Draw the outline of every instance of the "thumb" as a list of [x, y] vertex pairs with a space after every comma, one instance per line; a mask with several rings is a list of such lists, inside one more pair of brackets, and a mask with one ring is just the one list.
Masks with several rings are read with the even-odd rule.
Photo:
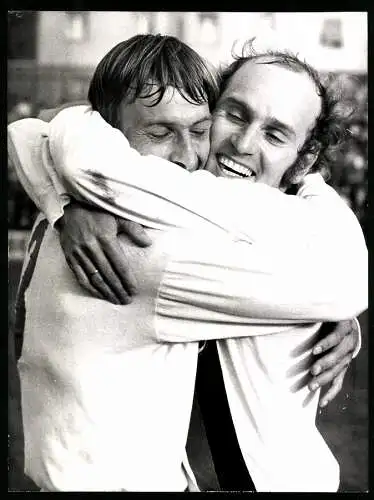
[[117, 218], [117, 227], [118, 233], [123, 233], [127, 235], [133, 242], [139, 246], [144, 247], [150, 246], [152, 243], [152, 241], [143, 227], [143, 226], [135, 222], [119, 218]]

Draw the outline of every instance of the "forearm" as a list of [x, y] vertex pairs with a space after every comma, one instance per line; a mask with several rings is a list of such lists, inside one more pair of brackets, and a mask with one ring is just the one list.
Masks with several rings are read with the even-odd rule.
[[[287, 318], [288, 311], [295, 306], [301, 320], [322, 319], [339, 319], [346, 309], [346, 317], [354, 316], [366, 303], [365, 283], [367, 279], [367, 252], [361, 229], [353, 214], [335, 192], [318, 176], [311, 177], [300, 190], [299, 196], [289, 196], [262, 184], [213, 178], [207, 174], [199, 177], [158, 158], [143, 157], [130, 148], [123, 134], [109, 126], [96, 114], [81, 114], [81, 121], [75, 120], [74, 125], [62, 114], [53, 120], [50, 134], [51, 152], [57, 169], [75, 195], [125, 218], [156, 228], [178, 227], [200, 229], [222, 228], [221, 234], [230, 234], [234, 238], [255, 242], [265, 249], [268, 259], [281, 269], [287, 270], [287, 275], [273, 285], [280, 291], [275, 317]], [[289, 299], [282, 302], [282, 280], [294, 285]], [[272, 277], [268, 277], [266, 286], [270, 287]], [[279, 304], [289, 309], [282, 313]], [[329, 315], [321, 305], [328, 306]], [[308, 309], [308, 304], [313, 304], [313, 310]], [[321, 288], [325, 296], [321, 300]]]
[[142, 156], [130, 147], [128, 142], [121, 132], [111, 127], [96, 113], [82, 111], [77, 109], [64, 110], [51, 122], [50, 139], [50, 151], [59, 175], [64, 179], [73, 194], [112, 212], [153, 228], [210, 226], [222, 228], [234, 236], [249, 241], [281, 245], [282, 249], [295, 253], [303, 247], [311, 247], [323, 239], [325, 252], [329, 252], [330, 243], [337, 233], [337, 227], [353, 216], [337, 194], [315, 175], [320, 182], [308, 181], [298, 196], [290, 196], [263, 184], [214, 177], [206, 172], [199, 171], [192, 174], [160, 158]]
[[[261, 206], [262, 197], [258, 198], [258, 193], [262, 193], [265, 204], [270, 203], [273, 196], [280, 200], [280, 207], [287, 207], [282, 212], [283, 216], [298, 212], [295, 204], [286, 200], [297, 200], [297, 197], [288, 197], [265, 186], [259, 186], [253, 195], [260, 209], [256, 211], [254, 205], [250, 211], [245, 203], [249, 198], [246, 183], [222, 183], [210, 176], [203, 178], [204, 194], [210, 190], [204, 179], [215, 180], [215, 187], [219, 186], [218, 193], [219, 204], [216, 203], [217, 196], [210, 199], [208, 205], [201, 196], [201, 191], [188, 191], [195, 186], [201, 186], [201, 183], [190, 184], [193, 177], [186, 172], [167, 162], [161, 161], [160, 170], [155, 166], [153, 171], [157, 180], [165, 165], [170, 169], [170, 178], [185, 198], [179, 204], [173, 190], [169, 193], [161, 189], [169, 189], [169, 183], [161, 179], [156, 186], [156, 192], [152, 195], [166, 208], [165, 217], [170, 213], [170, 197], [175, 206], [181, 208], [181, 214], [187, 212], [191, 219], [182, 219], [182, 228], [190, 223], [195, 227], [197, 219], [204, 222], [207, 227], [226, 227], [225, 231], [218, 233], [223, 235], [228, 232], [239, 238], [241, 232], [234, 229], [244, 228], [248, 221], [254, 220], [267, 245], [260, 246], [268, 256], [269, 262], [288, 272], [279, 275], [263, 268], [254, 256], [250, 254], [249, 245], [245, 247], [242, 267], [229, 264], [225, 266], [220, 262], [216, 262], [217, 274], [220, 278], [215, 285], [216, 289], [208, 290], [208, 298], [205, 294], [204, 278], [200, 284], [198, 274], [195, 280], [195, 289], [191, 288], [195, 295], [191, 297], [187, 295], [180, 303], [197, 310], [207, 312], [211, 316], [213, 311], [217, 321], [239, 324], [254, 322], [257, 326], [261, 321], [307, 321], [341, 319], [342, 310], [346, 317], [354, 316], [358, 310], [366, 307], [365, 281], [366, 248], [359, 243], [352, 248], [341, 239], [334, 245], [335, 227], [331, 226], [323, 225], [323, 232], [317, 233], [321, 225], [312, 220], [305, 231], [304, 225], [296, 226], [294, 219], [282, 221], [280, 234], [271, 224], [273, 219], [277, 220], [278, 210], [274, 210], [274, 205], [267, 205], [271, 230], [265, 231], [268, 226], [260, 227], [264, 220], [260, 215], [267, 212]], [[82, 142], [77, 130], [69, 127], [68, 141], [79, 140], [79, 144], [72, 149], [70, 144], [67, 151], [80, 151], [81, 156], [67, 155], [67, 169], [71, 163], [76, 165], [80, 159], [85, 167], [79, 169], [77, 185], [81, 184], [80, 178], [85, 178], [86, 173], [90, 174], [91, 162], [94, 166], [94, 175], [88, 175], [89, 181], [86, 190], [109, 205], [112, 201], [107, 191], [107, 180], [115, 179], [119, 187], [124, 186], [130, 187], [119, 205], [126, 205], [127, 198], [133, 201], [132, 207], [135, 213], [141, 207], [150, 207], [145, 201], [151, 190], [151, 186], [141, 184], [145, 172], [140, 169], [140, 176], [135, 178], [130, 186], [126, 180], [122, 180], [119, 175], [122, 171], [119, 164], [112, 163], [111, 176], [105, 177], [98, 168], [109, 163], [100, 157], [100, 150], [90, 149], [92, 136], [86, 134], [87, 141], [80, 150]], [[146, 168], [150, 159], [143, 159], [134, 151], [135, 173], [140, 165]], [[130, 197], [134, 186], [145, 196], [142, 204]], [[130, 149], [127, 142], [123, 143], [124, 136], [117, 131], [116, 137], [127, 155]], [[37, 165], [43, 164], [52, 169], [53, 165], [47, 154], [42, 158], [37, 158]], [[312, 235], [307, 245], [302, 237], [299, 243], [297, 236], [309, 231]], [[314, 194], [313, 189], [304, 193], [307, 202], [308, 198], [316, 198], [318, 203], [318, 190]], [[352, 240], [357, 242], [360, 238], [352, 234], [344, 223], [343, 231], [347, 231]], [[314, 210], [318, 215], [322, 212], [315, 200], [311, 199]], [[158, 214], [156, 222], [168, 228], [164, 218]], [[215, 253], [213, 248], [205, 263], [210, 269], [215, 268], [208, 258]], [[236, 193], [243, 196], [230, 196], [230, 189], [234, 184], [237, 188]], [[235, 255], [236, 244], [230, 239], [233, 249], [225, 254]], [[284, 237], [283, 232], [291, 236], [296, 233], [290, 245], [288, 239]], [[346, 287], [346, 281], [342, 283], [342, 269], [345, 269], [344, 278], [350, 283], [350, 287]], [[338, 207], [340, 203], [330, 203], [331, 209], [327, 215]], [[114, 151], [121, 157], [121, 149], [114, 143]], [[181, 224], [181, 218], [174, 214], [175, 225]], [[87, 149], [95, 152], [87, 162]], [[327, 266], [320, 264], [327, 262], [329, 250], [332, 259]], [[73, 185], [76, 181], [70, 169], [70, 180]], [[47, 169], [51, 180], [57, 175]], [[188, 204], [192, 200], [191, 208], [186, 210], [183, 204]], [[242, 280], [236, 278], [238, 268], [241, 272]], [[284, 282], [289, 284], [287, 295], [284, 289]], [[246, 282], [253, 282], [256, 286], [251, 289]], [[229, 272], [219, 274], [223, 266]], [[180, 173], [187, 182], [180, 183]], [[251, 263], [251, 269], [245, 267], [246, 261]], [[205, 262], [198, 254], [197, 262]], [[102, 142], [107, 145], [106, 137], [101, 137]], [[255, 282], [258, 276], [262, 277], [262, 282]], [[206, 212], [205, 205], [214, 209]], [[227, 205], [222, 203], [222, 199], [228, 199]], [[243, 206], [237, 205], [238, 200], [242, 200]], [[209, 300], [211, 296], [215, 297], [213, 303]], [[325, 208], [329, 204], [322, 200]], [[219, 191], [224, 185], [225, 191]], [[187, 274], [193, 276], [190, 269]], [[323, 288], [324, 297], [320, 296]], [[307, 204], [303, 202], [304, 211]], [[293, 228], [290, 235], [289, 226]], [[262, 241], [259, 237], [257, 245]], [[223, 287], [226, 294], [221, 293]], [[62, 187], [61, 192], [67, 191]], [[231, 220], [235, 221], [230, 227]], [[182, 288], [181, 293], [187, 291]]]
[[[178, 246], [165, 270], [157, 299], [157, 309], [159, 317], [165, 322], [171, 321], [190, 324], [190, 328], [179, 329], [178, 325], [171, 331], [174, 341], [181, 341], [182, 330], [185, 341], [203, 340], [207, 338], [223, 338], [235, 336], [247, 336], [274, 333], [296, 323], [309, 323], [340, 320], [351, 318], [366, 308], [367, 302], [367, 288], [364, 283], [354, 282], [352, 286], [355, 293], [350, 292], [343, 272], [334, 276], [326, 274], [326, 285], [305, 265], [295, 273], [288, 273], [290, 262], [285, 261], [283, 265], [278, 265], [260, 246], [233, 242], [226, 238], [209, 238], [199, 235], [194, 242], [194, 234], [189, 234], [183, 239], [178, 235]], [[195, 321], [202, 325], [200, 329], [193, 328]], [[161, 340], [170, 340], [165, 333]], [[234, 330], [225, 327], [236, 326]], [[326, 265], [325, 273], [329, 273]]]
[[[279, 240], [268, 238], [264, 244], [237, 241], [225, 232], [215, 233], [207, 231], [208, 239], [204, 240], [201, 231], [195, 229], [191, 234], [197, 244], [197, 255], [187, 255], [186, 260], [179, 263], [181, 276], [186, 278], [180, 282], [182, 287], [180, 296], [177, 289], [172, 290], [172, 300], [177, 302], [179, 308], [184, 303], [186, 307], [194, 307], [211, 315], [213, 310], [224, 316], [225, 320], [237, 322], [252, 320], [274, 320], [307, 322], [316, 321], [335, 321], [352, 317], [362, 312], [367, 306], [367, 253], [363, 243], [325, 235], [314, 235], [317, 240], [308, 246], [300, 242], [294, 242], [291, 251], [279, 235]], [[227, 238], [229, 242], [226, 252], [217, 252], [218, 246], [222, 249]], [[217, 246], [210, 245], [217, 234]], [[214, 290], [206, 289], [207, 284], [214, 285]], [[204, 272], [209, 272], [206, 280]], [[208, 247], [211, 251], [206, 255]], [[229, 256], [229, 263], [225, 260]]]

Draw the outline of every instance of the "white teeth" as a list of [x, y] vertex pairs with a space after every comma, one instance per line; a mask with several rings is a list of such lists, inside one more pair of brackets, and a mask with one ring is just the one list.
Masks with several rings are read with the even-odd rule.
[[219, 162], [220, 164], [224, 169], [227, 174], [234, 177], [241, 177], [239, 178], [248, 177], [254, 175], [254, 173], [251, 169], [240, 164], [226, 157], [222, 156], [219, 157]]

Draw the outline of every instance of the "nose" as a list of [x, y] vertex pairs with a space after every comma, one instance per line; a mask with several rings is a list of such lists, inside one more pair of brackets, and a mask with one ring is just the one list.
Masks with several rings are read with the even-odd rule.
[[249, 126], [242, 129], [231, 136], [231, 142], [234, 147], [239, 154], [246, 155], [246, 154], [251, 155], [255, 153], [257, 149], [258, 143], [258, 129], [254, 126]]
[[185, 169], [189, 171], [193, 171], [199, 168], [199, 156], [198, 152], [195, 147], [190, 138], [187, 137], [179, 140], [177, 144], [175, 145], [171, 154], [169, 160]]

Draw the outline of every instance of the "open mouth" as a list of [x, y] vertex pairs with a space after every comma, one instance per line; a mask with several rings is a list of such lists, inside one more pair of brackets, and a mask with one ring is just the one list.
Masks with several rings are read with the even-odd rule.
[[238, 178], [250, 178], [252, 177], [254, 181], [256, 175], [254, 171], [250, 168], [234, 161], [226, 156], [222, 155], [217, 156], [218, 162], [221, 169], [225, 176], [229, 177]]

